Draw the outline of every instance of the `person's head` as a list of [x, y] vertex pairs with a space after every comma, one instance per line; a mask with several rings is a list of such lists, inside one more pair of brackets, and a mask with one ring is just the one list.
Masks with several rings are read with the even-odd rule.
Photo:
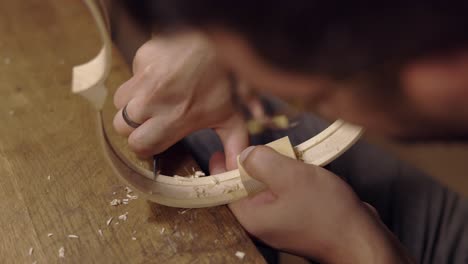
[[468, 138], [468, 16], [468, 4], [462, 2], [416, 1], [389, 2], [359, 1], [274, 0], [236, 0], [230, 1], [208, 0], [142, 0], [136, 1], [126, 0], [126, 4], [139, 21], [157, 28], [172, 31], [191, 29], [201, 30], [210, 37], [224, 62], [234, 73], [259, 89], [277, 95], [296, 98], [303, 98], [315, 105], [318, 112], [330, 118], [341, 118], [387, 135], [399, 137], [440, 138]]

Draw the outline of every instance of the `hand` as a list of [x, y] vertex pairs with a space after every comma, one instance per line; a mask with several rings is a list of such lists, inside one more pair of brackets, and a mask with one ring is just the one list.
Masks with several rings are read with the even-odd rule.
[[[397, 241], [381, 221], [373, 208], [362, 202], [359, 199], [349, 186], [337, 176], [327, 170], [300, 162], [281, 155], [267, 146], [249, 147], [241, 153], [240, 159], [247, 173], [252, 177], [266, 184], [269, 190], [230, 204], [230, 208], [238, 220], [249, 233], [268, 244], [278, 249], [313, 258], [323, 263], [410, 263], [410, 261]], [[213, 156], [210, 162], [211, 173], [219, 173], [225, 170], [222, 153]]]
[[[227, 72], [218, 63], [213, 50], [201, 36], [196, 34], [186, 34], [165, 38], [154, 38], [143, 45], [136, 54], [133, 65], [134, 76], [122, 85], [117, 91], [114, 97], [115, 106], [120, 109], [114, 119], [114, 126], [118, 133], [124, 136], [128, 136], [129, 147], [141, 157], [147, 157], [162, 152], [190, 133], [203, 128], [213, 128], [219, 136], [224, 146], [227, 164], [234, 167], [236, 163], [236, 157], [248, 144], [247, 130], [244, 121], [233, 105], [230, 83]], [[127, 104], [127, 113], [131, 120], [142, 125], [135, 129], [127, 125], [123, 119], [121, 110]]]

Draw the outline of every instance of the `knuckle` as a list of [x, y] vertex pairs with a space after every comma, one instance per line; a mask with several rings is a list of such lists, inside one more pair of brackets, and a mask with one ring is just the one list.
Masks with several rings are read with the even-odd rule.
[[157, 65], [153, 63], [151, 63], [147, 65], [143, 68], [142, 74], [143, 78], [147, 78], [153, 75], [157, 69]]
[[151, 51], [151, 43], [148, 42], [143, 45], [136, 51], [132, 65], [133, 71], [135, 73], [140, 69], [147, 60], [148, 56]]
[[114, 95], [113, 100], [114, 106], [118, 109], [122, 108], [123, 107], [122, 103], [123, 104], [121, 92], [120, 94], [119, 90], [120, 92], [122, 88], [123, 90], [123, 85], [121, 85], [117, 90]]
[[127, 131], [122, 125], [120, 112], [118, 112], [114, 117], [113, 122], [113, 126], [115, 130], [118, 134], [122, 136], [126, 136], [127, 135]]
[[146, 143], [143, 137], [138, 135], [137, 133], [135, 137], [133, 132], [130, 137], [128, 139], [128, 144], [131, 150], [141, 157], [148, 157], [152, 155], [154, 151], [154, 149], [150, 144]]

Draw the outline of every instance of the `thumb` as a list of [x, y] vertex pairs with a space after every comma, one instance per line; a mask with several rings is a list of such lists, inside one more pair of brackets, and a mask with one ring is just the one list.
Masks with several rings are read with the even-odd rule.
[[241, 151], [247, 147], [249, 142], [247, 128], [244, 121], [240, 115], [235, 115], [222, 124], [222, 125], [215, 129], [216, 132], [219, 136], [224, 148], [225, 157], [226, 161], [226, 166], [227, 170], [234, 170], [237, 166], [237, 157], [241, 152]]
[[267, 185], [268, 188], [274, 193], [278, 193], [289, 187], [293, 183], [294, 175], [298, 174], [300, 169], [303, 168], [303, 163], [283, 155], [277, 152], [273, 149], [267, 146], [253, 146], [244, 150], [239, 157], [239, 161], [246, 172], [249, 176]]

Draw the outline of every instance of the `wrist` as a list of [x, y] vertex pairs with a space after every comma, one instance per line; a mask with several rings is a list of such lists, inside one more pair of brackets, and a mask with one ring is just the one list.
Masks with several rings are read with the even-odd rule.
[[324, 259], [325, 263], [335, 264], [350, 263], [377, 263], [386, 264], [401, 263], [405, 264], [413, 263], [411, 259], [398, 240], [382, 222], [379, 217], [368, 211], [364, 215], [364, 216], [350, 224], [348, 232], [341, 237], [336, 250], [330, 250], [330, 254]]

